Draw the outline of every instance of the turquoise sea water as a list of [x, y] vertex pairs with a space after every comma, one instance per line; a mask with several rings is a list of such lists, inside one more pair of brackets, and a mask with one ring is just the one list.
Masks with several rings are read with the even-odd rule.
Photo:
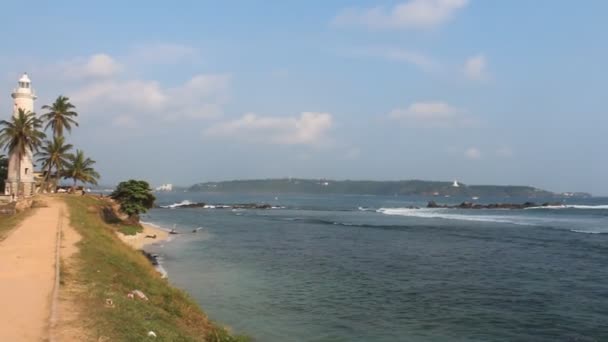
[[[269, 195], [229, 195], [198, 193], [159, 194], [158, 204], [168, 205], [186, 200], [216, 204], [264, 202], [281, 208], [266, 210], [194, 209], [152, 209], [143, 220], [183, 232], [170, 241], [148, 248], [159, 254], [173, 284], [188, 291], [212, 318], [260, 341], [608, 341], [608, 199], [570, 200], [565, 208], [510, 210], [410, 209], [409, 206], [424, 206], [429, 198], [415, 197]], [[528, 199], [482, 199], [482, 202], [523, 202]], [[463, 199], [442, 199], [437, 202], [456, 203]]]

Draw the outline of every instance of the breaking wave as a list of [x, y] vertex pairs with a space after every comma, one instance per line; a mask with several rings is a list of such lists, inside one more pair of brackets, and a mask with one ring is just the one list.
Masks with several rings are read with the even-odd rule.
[[386, 215], [407, 216], [407, 217], [430, 218], [467, 221], [482, 222], [505, 223], [521, 225], [537, 225], [534, 223], [529, 221], [525, 221], [520, 217], [493, 215], [477, 215], [453, 214], [454, 210], [450, 209], [430, 209], [392, 208], [381, 208], [376, 211]]
[[535, 209], [575, 209], [596, 210], [608, 210], [608, 205], [558, 205], [554, 206], [544, 206], [525, 208], [534, 210]]
[[608, 234], [608, 231], [592, 230], [584, 230], [576, 229], [572, 229], [569, 231], [577, 233], [592, 234]]
[[194, 203], [188, 200], [184, 200], [182, 201], [177, 203], [169, 204], [171, 205], [159, 206], [162, 208], [172, 209], [177, 208], [179, 207], [193, 204]]

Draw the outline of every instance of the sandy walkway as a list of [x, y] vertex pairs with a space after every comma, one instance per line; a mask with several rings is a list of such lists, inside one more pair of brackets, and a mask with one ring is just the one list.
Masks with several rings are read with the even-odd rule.
[[51, 297], [55, 280], [55, 255], [57, 231], [60, 215], [64, 204], [59, 200], [46, 197], [44, 200], [49, 206], [44, 208], [38, 208], [34, 214], [24, 220], [4, 241], [0, 242], [0, 341], [41, 341], [48, 339], [48, 324], [50, 313]]

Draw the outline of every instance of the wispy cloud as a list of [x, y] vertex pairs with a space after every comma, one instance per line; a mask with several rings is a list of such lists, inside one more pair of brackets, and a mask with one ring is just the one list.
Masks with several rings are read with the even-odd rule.
[[130, 61], [135, 63], [156, 64], [176, 64], [185, 61], [189, 61], [196, 60], [201, 58], [199, 50], [191, 46], [181, 44], [169, 43], [149, 43], [145, 44], [139, 44], [133, 47], [126, 57]]
[[457, 11], [467, 6], [469, 1], [467, 0], [411, 0], [406, 2], [400, 3], [390, 8], [383, 7], [363, 8], [353, 8], [345, 9], [334, 18], [333, 23], [338, 26], [360, 26], [372, 29], [431, 29], [439, 26], [450, 20]]
[[182, 118], [205, 118], [216, 117], [222, 114], [222, 107], [227, 101], [230, 82], [230, 75], [222, 74], [212, 75], [196, 75], [181, 86], [173, 87], [163, 87], [160, 82], [152, 80], [121, 80], [115, 79], [92, 82], [78, 88], [71, 93], [74, 101], [87, 108], [120, 114], [124, 112], [137, 113], [141, 115], [154, 115], [160, 119], [171, 120]]
[[485, 55], [481, 54], [478, 54], [467, 59], [464, 65], [464, 72], [467, 78], [472, 80], [479, 81], [486, 80], [488, 76], [487, 73], [487, 63]]
[[467, 149], [466, 149], [464, 153], [464, 155], [467, 159], [474, 160], [478, 160], [482, 158], [482, 154], [480, 149], [476, 147], [471, 147]]
[[411, 104], [406, 108], [399, 108], [392, 110], [389, 114], [390, 119], [399, 120], [405, 124], [429, 126], [470, 126], [475, 124], [475, 120], [467, 115], [465, 110], [457, 108], [441, 101], [432, 101], [428, 102], [416, 102]]
[[71, 85], [72, 90], [68, 92], [73, 101], [79, 106], [91, 113], [103, 113], [113, 119], [112, 123], [117, 126], [125, 127], [133, 124], [137, 117], [155, 118], [160, 120], [193, 119], [218, 117], [222, 115], [224, 105], [228, 102], [231, 82], [231, 76], [227, 74], [202, 74], [194, 75], [182, 84], [175, 86], [167, 86], [156, 80], [148, 80], [130, 77], [130, 64], [117, 62], [117, 59], [107, 54], [96, 54], [81, 61], [70, 64], [65, 64], [65, 68], [72, 71], [72, 75], [64, 80]]
[[347, 149], [343, 156], [344, 159], [349, 160], [354, 160], [359, 159], [361, 155], [361, 151], [359, 148], [355, 147], [350, 147], [352, 148]]
[[61, 77], [72, 79], [103, 78], [107, 78], [115, 76], [124, 70], [124, 66], [108, 54], [101, 53], [95, 54], [87, 58], [77, 58], [67, 62], [64, 62], [58, 69], [61, 73]]
[[502, 146], [496, 150], [496, 154], [498, 157], [509, 158], [513, 157], [514, 153], [512, 149], [510, 147], [506, 146]]
[[439, 63], [432, 58], [419, 52], [395, 47], [383, 47], [378, 46], [374, 47], [370, 47], [355, 49], [351, 50], [353, 55], [366, 56], [384, 59], [391, 61], [408, 63], [427, 71], [432, 71], [439, 68]]
[[240, 118], [224, 122], [217, 123], [203, 131], [203, 137], [214, 138], [226, 138], [242, 140], [255, 143], [298, 145], [313, 145], [320, 146], [328, 141], [327, 134], [332, 126], [332, 115], [328, 113], [308, 112], [302, 112], [299, 117], [278, 117], [262, 116], [252, 113], [246, 114]]

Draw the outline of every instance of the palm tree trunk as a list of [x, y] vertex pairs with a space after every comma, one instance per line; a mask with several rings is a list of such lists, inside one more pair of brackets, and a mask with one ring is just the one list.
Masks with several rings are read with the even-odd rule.
[[21, 155], [19, 152], [18, 157], [18, 166], [17, 185], [17, 199], [19, 198], [21, 194], [20, 190], [21, 186]]
[[47, 189], [47, 191], [50, 191], [49, 181], [52, 167], [52, 163], [49, 163], [49, 165], [46, 177], [45, 178], [45, 184], [44, 184]]

